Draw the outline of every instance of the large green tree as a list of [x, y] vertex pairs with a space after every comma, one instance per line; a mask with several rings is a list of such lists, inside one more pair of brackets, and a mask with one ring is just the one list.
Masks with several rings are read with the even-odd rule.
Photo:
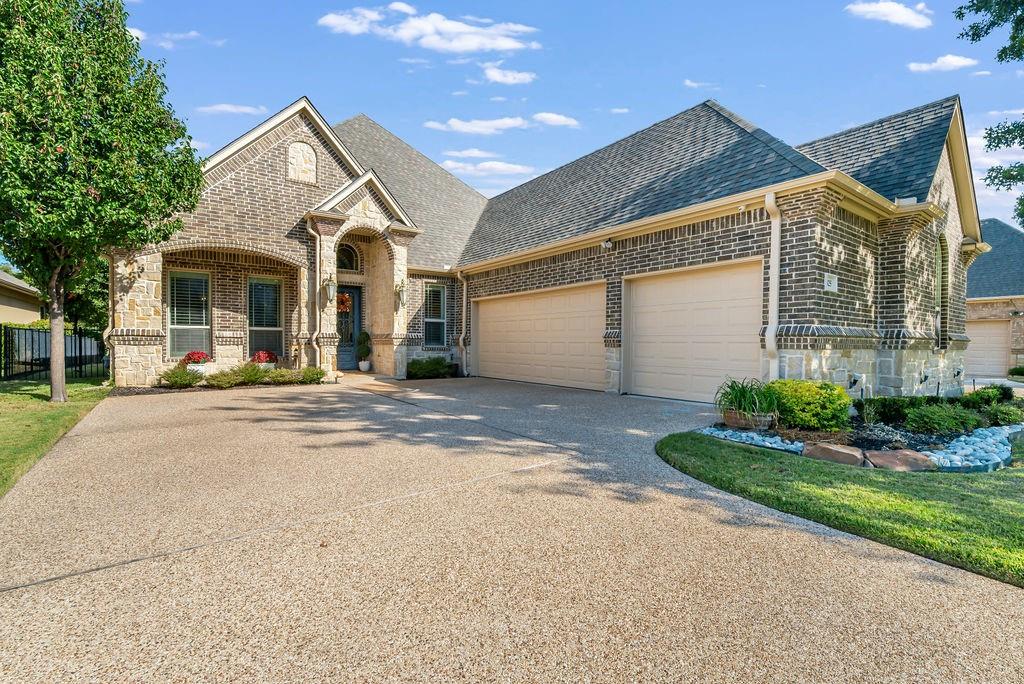
[[186, 129], [167, 102], [162, 66], [139, 56], [139, 43], [126, 31], [126, 15], [121, 0], [1, 0], [0, 5], [0, 249], [46, 297], [51, 320], [51, 401], [65, 401], [63, 336], [66, 299], [101, 256], [115, 249], [132, 249], [168, 238], [180, 225], [174, 214], [195, 208], [202, 186], [202, 172]]
[[[997, 50], [996, 59], [1000, 62], [1024, 61], [1024, 0], [972, 0], [954, 10], [954, 15], [959, 20], [968, 22], [959, 36], [973, 43], [980, 42], [994, 32], [1007, 27], [1009, 31], [1007, 42]], [[1016, 147], [1024, 147], [1024, 119], [1015, 121], [1005, 121], [986, 129], [984, 136], [987, 151], [993, 151]], [[986, 173], [985, 182], [987, 186], [1002, 190], [1012, 190], [1024, 184], [1024, 162], [993, 166]], [[1015, 213], [1018, 222], [1024, 225], [1024, 194], [1017, 199]]]

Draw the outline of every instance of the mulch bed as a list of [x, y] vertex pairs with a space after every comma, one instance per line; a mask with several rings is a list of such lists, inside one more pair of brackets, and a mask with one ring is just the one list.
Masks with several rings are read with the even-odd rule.
[[931, 435], [914, 433], [880, 423], [867, 424], [856, 418], [851, 421], [851, 430], [840, 432], [827, 432], [787, 429], [777, 429], [776, 433], [784, 439], [792, 441], [800, 441], [806, 444], [822, 442], [854, 446], [864, 450], [892, 450], [909, 449], [917, 451], [925, 450], [930, 451], [938, 450], [963, 433], [957, 433], [950, 435]]

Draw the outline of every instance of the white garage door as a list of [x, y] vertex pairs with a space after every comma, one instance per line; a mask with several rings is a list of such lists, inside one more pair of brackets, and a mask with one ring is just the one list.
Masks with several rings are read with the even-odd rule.
[[635, 394], [708, 402], [713, 401], [718, 386], [728, 376], [739, 378], [761, 377], [761, 356], [759, 334], [762, 318], [762, 264], [758, 261], [699, 269], [660, 276], [644, 277], [630, 281], [628, 301], [628, 332], [626, 341], [628, 365], [628, 391]]
[[479, 341], [478, 372], [480, 376], [590, 389], [605, 389], [605, 369], [603, 335], [605, 324], [605, 288], [602, 284], [477, 301], [477, 316], [474, 333]]
[[1005, 378], [1010, 365], [1010, 338], [1009, 321], [967, 321], [967, 334], [970, 339], [966, 354], [966, 372], [968, 376], [996, 378]]

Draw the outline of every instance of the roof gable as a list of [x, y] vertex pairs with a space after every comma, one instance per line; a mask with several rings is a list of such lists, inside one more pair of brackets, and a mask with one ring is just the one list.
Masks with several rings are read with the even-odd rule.
[[349, 184], [340, 189], [315, 208], [313, 212], [330, 212], [342, 205], [359, 190], [364, 187], [372, 190], [372, 195], [381, 201], [388, 213], [409, 228], [417, 228], [416, 224], [395, 197], [388, 189], [373, 169], [370, 169]]
[[373, 168], [418, 227], [425, 231], [411, 243], [409, 250], [409, 267], [441, 270], [456, 263], [486, 203], [487, 199], [368, 117], [362, 114], [335, 125], [334, 130], [364, 166]]
[[829, 169], [842, 171], [889, 200], [916, 198], [918, 202], [926, 202], [959, 102], [957, 95], [876, 120], [820, 139], [796, 146], [797, 150]]
[[967, 298], [977, 298], [1011, 296], [1024, 296], [1024, 231], [997, 219], [985, 219], [982, 223], [982, 229], [985, 240], [992, 247], [991, 251], [978, 255], [968, 271]]
[[459, 262], [463, 264], [479, 262], [593, 232], [599, 229], [662, 214], [669, 211], [824, 171], [824, 167], [714, 102], [709, 100], [490, 199]]

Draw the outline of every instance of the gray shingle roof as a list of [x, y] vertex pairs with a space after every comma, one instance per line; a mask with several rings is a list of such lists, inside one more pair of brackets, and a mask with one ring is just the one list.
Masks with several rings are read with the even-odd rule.
[[476, 262], [601, 229], [825, 170], [822, 166], [714, 102], [709, 100], [490, 199], [460, 259], [461, 265]]
[[26, 282], [10, 274], [3, 270], [0, 270], [0, 284], [28, 293], [38, 295], [38, 289]]
[[423, 233], [413, 240], [409, 252], [409, 265], [441, 270], [446, 264], [454, 266], [487, 201], [484, 197], [368, 117], [361, 114], [333, 126], [334, 131], [363, 166], [374, 170]]
[[914, 197], [920, 202], [926, 202], [959, 97], [952, 96], [797, 146], [797, 150], [832, 170], [840, 170], [890, 200]]
[[984, 219], [982, 223], [982, 234], [985, 242], [992, 246], [991, 252], [979, 255], [968, 270], [967, 298], [1008, 296], [1013, 295], [1024, 296], [1024, 231], [996, 219]]

